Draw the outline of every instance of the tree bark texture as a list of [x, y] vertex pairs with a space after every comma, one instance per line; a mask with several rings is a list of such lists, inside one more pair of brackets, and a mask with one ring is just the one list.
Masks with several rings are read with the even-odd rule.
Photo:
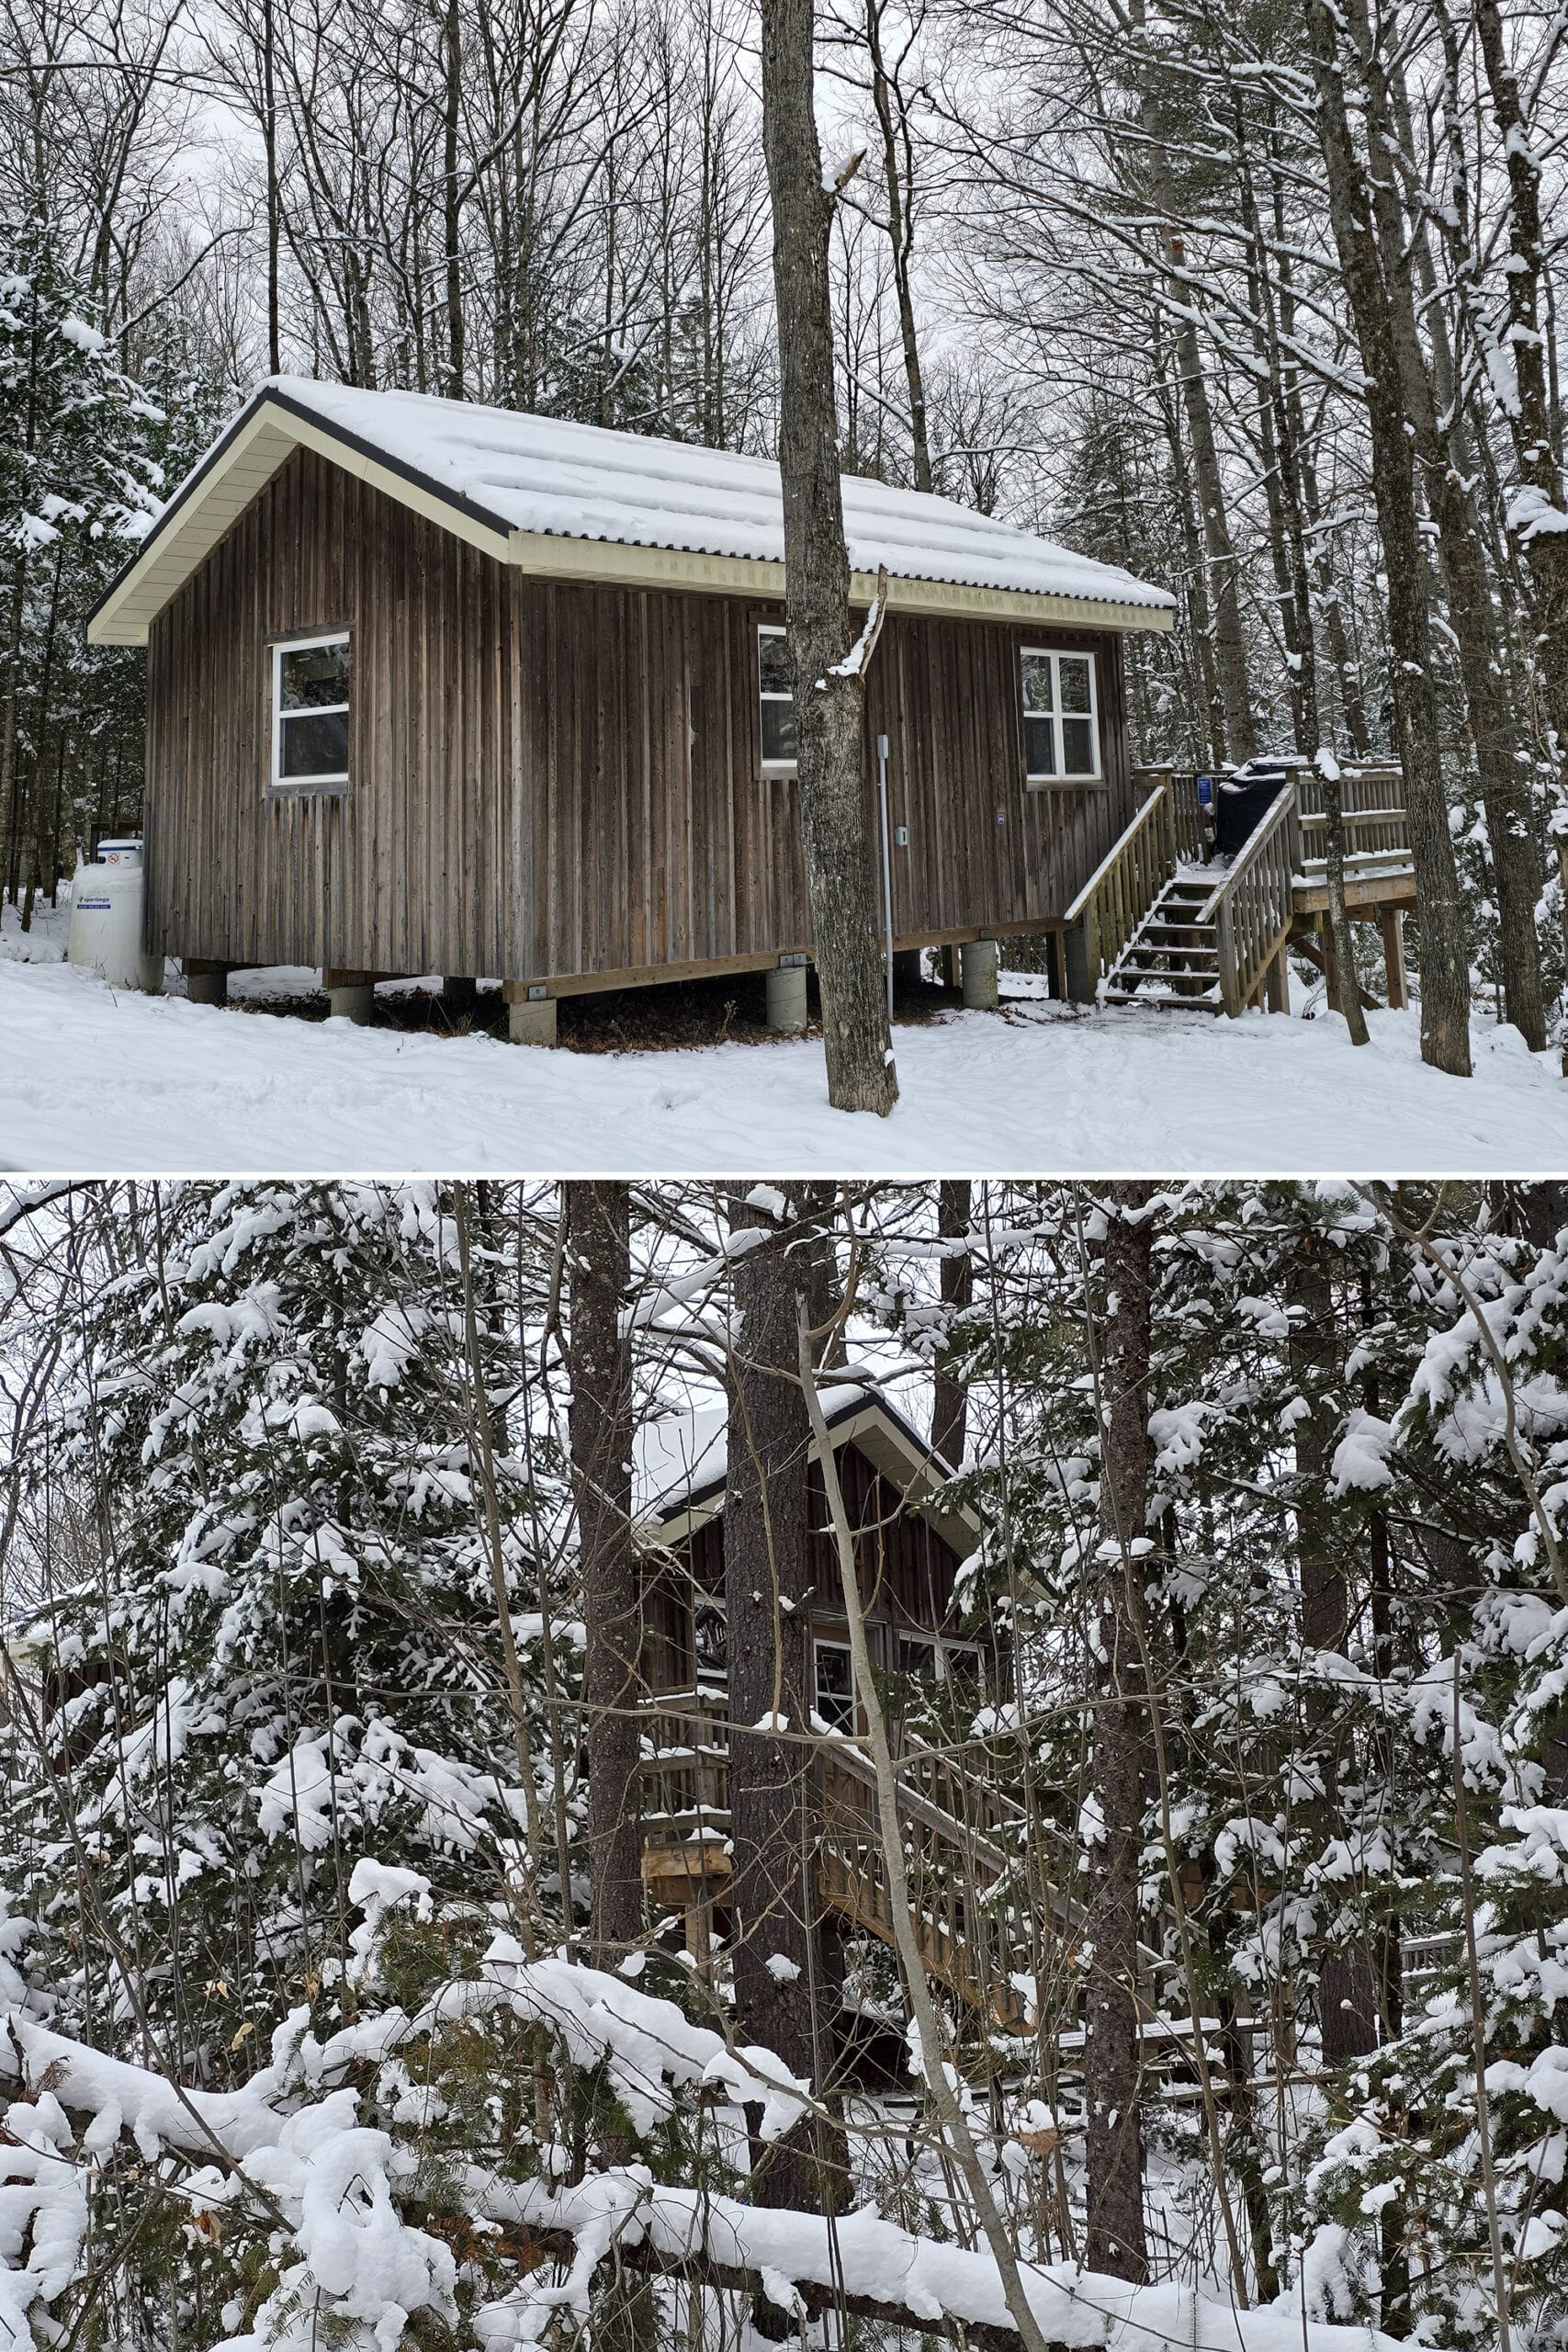
[[1100, 1813], [1100, 1836], [1092, 1848], [1089, 1922], [1092, 1950], [1086, 1991], [1085, 2088], [1087, 2114], [1087, 2267], [1137, 2282], [1149, 2277], [1143, 2205], [1144, 2154], [1139, 2100], [1138, 1899], [1147, 1730], [1143, 1707], [1141, 1543], [1146, 1532], [1150, 1285], [1147, 1183], [1111, 1186], [1101, 1270], [1107, 1295], [1100, 1374], [1101, 1443], [1098, 1579], [1099, 1685], [1094, 1709], [1093, 1791]]
[[592, 1941], [595, 1965], [613, 1969], [642, 1935], [642, 1899], [637, 1798], [640, 1737], [637, 1706], [642, 1694], [639, 1591], [631, 1536], [632, 1351], [620, 1321], [629, 1288], [629, 1193], [625, 1182], [571, 1182], [565, 1187], [569, 1331], [571, 1374], [570, 1432], [587, 1636], [584, 1701], [588, 1786], [587, 1830], [592, 1889]]
[[[967, 1437], [967, 1383], [953, 1372], [946, 1332], [936, 1359], [933, 1385], [932, 1445], [955, 1472], [962, 1466]], [[944, 1241], [967, 1243], [971, 1215], [971, 1185], [967, 1180], [943, 1180], [938, 1186], [938, 1233]], [[962, 1253], [943, 1257], [940, 1263], [941, 1298], [948, 1323], [970, 1306], [973, 1295], [973, 1267], [966, 1245]]]
[[[814, 1697], [809, 1625], [811, 1572], [807, 1490], [810, 1426], [798, 1371], [797, 1281], [781, 1236], [736, 1260], [733, 1275], [734, 1332], [729, 1396], [728, 1474], [723, 1528], [729, 1699], [735, 1999], [739, 2036], [775, 2050], [793, 2072], [821, 2084], [831, 2057], [814, 2016], [813, 1990], [819, 1982], [810, 1744], [806, 1738]], [[823, 2142], [809, 2120], [783, 2140], [754, 2153], [753, 2196], [768, 2205], [820, 2211], [826, 2190]], [[732, 1227], [775, 1226], [771, 1214], [749, 1208], [739, 1192], [729, 1204]]]
[[[1479, 523], [1461, 448], [1451, 446], [1454, 430], [1464, 439], [1463, 411], [1450, 408], [1450, 432], [1444, 434], [1417, 321], [1417, 291], [1413, 276], [1414, 237], [1393, 169], [1369, 174], [1374, 226], [1388, 296], [1402, 396], [1438, 537], [1440, 563], [1474, 749], [1497, 901], [1499, 959], [1506, 1008], [1533, 1052], [1546, 1044], [1540, 952], [1534, 920], [1542, 878], [1507, 696], [1506, 656], [1486, 574]], [[1349, 17], [1367, 93], [1369, 134], [1375, 149], [1392, 160], [1401, 146], [1393, 97], [1371, 28], [1366, 0], [1352, 0]]]
[[1331, 219], [1342, 277], [1354, 321], [1363, 374], [1372, 453], [1373, 486], [1388, 586], [1395, 732], [1405, 781], [1406, 820], [1420, 908], [1422, 1053], [1427, 1063], [1454, 1074], [1470, 1075], [1469, 979], [1464, 922], [1442, 774], [1438, 711], [1430, 668], [1430, 628], [1425, 559], [1418, 522], [1413, 459], [1405, 426], [1393, 322], [1362, 173], [1352, 141], [1347, 111], [1338, 16], [1326, 0], [1305, 0]]
[[1508, 345], [1517, 392], [1507, 419], [1523, 492], [1512, 503], [1511, 523], [1533, 589], [1536, 655], [1556, 737], [1560, 790], [1568, 770], [1568, 528], [1563, 527], [1565, 498], [1559, 455], [1553, 444], [1541, 305], [1542, 283], [1548, 284], [1540, 206], [1541, 169], [1526, 119], [1498, 0], [1476, 0], [1475, 19], [1494, 112], [1504, 139], [1509, 191]]
[[[1187, 422], [1211, 593], [1213, 652], [1226, 731], [1221, 755], [1241, 763], [1255, 757], [1258, 746], [1240, 600], [1240, 569], [1231, 532], [1201, 348], [1193, 314], [1199, 294], [1187, 275], [1185, 243], [1178, 224], [1179, 209], [1168, 153], [1156, 66], [1149, 61], [1140, 68], [1140, 119], [1144, 141], [1144, 164], [1154, 199], [1163, 218], [1166, 261], [1180, 308], [1175, 324], [1177, 368]], [[1132, 19], [1141, 33], [1145, 11], [1137, 0]]]
[[[1309, 1410], [1294, 1429], [1301, 1641], [1305, 1651], [1347, 1654], [1353, 1596], [1341, 1538], [1323, 1503], [1341, 1418], [1336, 1389], [1339, 1358], [1333, 1285], [1323, 1239], [1310, 1230], [1302, 1235], [1292, 1261], [1290, 1355], [1293, 1380]], [[1378, 2004], [1372, 1951], [1364, 1934], [1347, 1936], [1331, 1917], [1320, 1949], [1319, 1996], [1324, 2063], [1332, 2067], [1376, 2047]], [[1344, 1825], [1338, 1793], [1342, 1775], [1353, 1759], [1331, 1724], [1333, 1703], [1316, 1685], [1309, 1686], [1307, 1712], [1315, 1767], [1324, 1782], [1314, 1826], [1320, 1851], [1339, 1835]]]
[[838, 1109], [887, 1114], [897, 1100], [863, 745], [863, 681], [858, 667], [843, 672], [852, 637], [838, 458], [829, 245], [834, 198], [824, 187], [815, 115], [812, 0], [763, 0], [761, 25], [764, 145], [773, 223], [773, 265], [781, 377], [779, 447], [783, 489], [786, 582], [785, 617], [794, 683], [799, 789], [808, 895], [821, 997], [829, 1102]]

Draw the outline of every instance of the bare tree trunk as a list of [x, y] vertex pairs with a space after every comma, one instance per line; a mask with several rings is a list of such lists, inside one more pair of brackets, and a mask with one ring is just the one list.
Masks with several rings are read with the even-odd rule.
[[1541, 167], [1525, 115], [1497, 0], [1476, 0], [1475, 18], [1495, 116], [1504, 140], [1508, 183], [1510, 253], [1506, 279], [1509, 310], [1508, 350], [1518, 394], [1507, 415], [1520, 481], [1509, 510], [1509, 528], [1521, 552], [1534, 594], [1535, 651], [1557, 741], [1559, 788], [1568, 772], [1568, 520], [1550, 387], [1541, 318], [1543, 286], [1551, 291], [1540, 207]]
[[639, 1592], [630, 1532], [632, 1418], [630, 1343], [620, 1323], [630, 1283], [628, 1185], [623, 1182], [581, 1182], [564, 1186], [571, 1393], [570, 1432], [587, 1640], [584, 1683], [592, 1953], [597, 1965], [614, 1968], [642, 1935], [642, 1902], [637, 1798], [640, 1735], [637, 1705], [641, 1695]]
[[1048, 2352], [1043, 2332], [1027, 2295], [1015, 2250], [960, 2099], [942, 2023], [931, 1992], [919, 1949], [905, 1859], [897, 1781], [885, 1715], [870, 1658], [853, 1540], [812, 1369], [808, 1333], [802, 1315], [796, 1340], [802, 1392], [819, 1448], [851, 1647], [855, 1690], [864, 1714], [876, 1788], [878, 1836], [889, 1894], [892, 1935], [919, 2041], [919, 2064], [942, 2126], [943, 2143], [966, 2187], [996, 2268], [1009, 2315], [1027, 2352]]
[[794, 680], [799, 793], [815, 954], [820, 980], [829, 1102], [836, 1108], [887, 1114], [898, 1096], [886, 998], [863, 742], [863, 675], [851, 655], [850, 580], [838, 465], [828, 245], [835, 198], [824, 189], [815, 116], [812, 0], [762, 0], [763, 128], [773, 226], [773, 264], [781, 376], [780, 437], [786, 573], [786, 624]]
[[1395, 726], [1405, 784], [1406, 818], [1420, 909], [1422, 1053], [1427, 1063], [1454, 1074], [1470, 1075], [1469, 979], [1464, 922], [1443, 781], [1437, 705], [1430, 670], [1430, 633], [1425, 563], [1389, 301], [1371, 224], [1368, 195], [1348, 128], [1338, 16], [1326, 0], [1305, 0], [1331, 218], [1339, 264], [1356, 326], [1372, 448], [1373, 484], [1387, 577]]
[[1258, 341], [1269, 387], [1267, 408], [1273, 420], [1270, 473], [1277, 478], [1270, 506], [1277, 506], [1289, 560], [1282, 566], [1292, 602], [1297, 667], [1293, 696], [1298, 726], [1298, 748], [1315, 764], [1322, 782], [1326, 857], [1326, 882], [1333, 955], [1330, 969], [1330, 999], [1346, 1022], [1352, 1044], [1359, 1047], [1370, 1042], [1357, 979], [1345, 887], [1345, 831], [1340, 769], [1322, 729], [1316, 651], [1295, 418], [1288, 397], [1289, 373], [1274, 305], [1274, 291], [1247, 156], [1245, 109], [1238, 96], [1233, 107], [1241, 171], [1242, 214], [1252, 243]]
[[276, 0], [264, 0], [262, 60], [263, 131], [265, 164], [266, 230], [266, 295], [268, 364], [270, 374], [281, 373], [279, 278], [281, 209], [277, 160], [277, 126], [276, 84]]
[[[1258, 745], [1240, 598], [1240, 568], [1231, 532], [1202, 353], [1192, 312], [1199, 298], [1188, 270], [1155, 70], [1146, 64], [1140, 71], [1140, 121], [1144, 138], [1143, 162], [1154, 199], [1164, 220], [1162, 233], [1166, 262], [1181, 310], [1175, 324], [1177, 367], [1187, 420], [1211, 589], [1215, 663], [1224, 708], [1229, 757], [1241, 763], [1256, 756]], [[1134, 0], [1133, 20], [1142, 35], [1145, 20], [1143, 0]]]
[[[812, 1573], [807, 1482], [810, 1429], [799, 1377], [796, 1281], [781, 1248], [765, 1243], [736, 1261], [733, 1275], [735, 1326], [730, 1369], [728, 1469], [723, 1532], [729, 1703], [736, 2018], [743, 2039], [774, 2049], [794, 2073], [820, 2083], [829, 2071], [825, 2027], [820, 2033], [811, 1994], [819, 1978], [810, 1744], [806, 1737], [813, 1702], [809, 1616]], [[826, 2135], [809, 2118], [783, 2140], [754, 2151], [753, 2195], [767, 2205], [816, 2211], [837, 2187], [828, 2174]], [[777, 1228], [769, 1212], [747, 1207], [742, 1188], [729, 1201], [731, 1227]]]
[[[1393, 168], [1370, 175], [1374, 225], [1381, 255], [1404, 403], [1422, 467], [1428, 507], [1437, 526], [1439, 556], [1474, 748], [1496, 895], [1501, 975], [1506, 1012], [1534, 1052], [1545, 1045], [1545, 1021], [1535, 910], [1541, 886], [1540, 859], [1530, 828], [1528, 796], [1517, 762], [1506, 683], [1506, 657], [1494, 610], [1464, 452], [1451, 444], [1464, 437], [1463, 412], [1449, 401], [1449, 435], [1442, 431], [1417, 321], [1417, 291], [1413, 279], [1413, 235], [1425, 233], [1408, 224]], [[1364, 0], [1352, 0], [1349, 21], [1367, 89], [1369, 137], [1391, 161], [1401, 150], [1394, 107]]]
[[881, 135], [894, 282], [909, 408], [912, 465], [915, 489], [929, 493], [932, 488], [926, 401], [909, 266], [914, 240], [914, 165], [907, 105], [897, 70], [888, 71], [882, 40], [886, 0], [865, 0], [865, 35], [873, 69], [873, 99]]
[[[1348, 1653], [1352, 1592], [1342, 1539], [1323, 1508], [1340, 1414], [1337, 1393], [1337, 1356], [1333, 1285], [1321, 1238], [1308, 1231], [1301, 1236], [1292, 1259], [1291, 1352], [1292, 1374], [1310, 1410], [1296, 1425], [1293, 1438], [1298, 1493], [1295, 1507], [1299, 1568], [1301, 1639], [1305, 1651]], [[1319, 1999], [1325, 2065], [1334, 2066], [1376, 2047], [1378, 2009], [1372, 1952], [1365, 1936], [1346, 1936], [1337, 1930], [1325, 1940], [1319, 1962]], [[1308, 1717], [1325, 1788], [1315, 1823], [1320, 1849], [1337, 1835], [1342, 1815], [1336, 1792], [1346, 1757], [1327, 1718], [1332, 1705], [1315, 1687], [1308, 1692]]]
[[461, 114], [461, 0], [448, 0], [443, 33], [445, 84], [443, 195], [448, 354], [447, 397], [464, 400], [466, 368], [461, 267], [461, 203], [458, 182], [458, 140]]
[[[946, 1334], [937, 1355], [933, 1387], [932, 1445], [954, 1471], [962, 1466], [967, 1434], [967, 1383], [952, 1373]], [[938, 1231], [943, 1240], [967, 1242], [971, 1214], [971, 1185], [967, 1180], [944, 1180], [938, 1184]], [[964, 1313], [973, 1297], [973, 1265], [966, 1245], [961, 1253], [942, 1257], [940, 1269], [941, 1298], [949, 1317]]]
[[1088, 2266], [1137, 2282], [1149, 2277], [1143, 2205], [1144, 2154], [1139, 2098], [1138, 1904], [1146, 1736], [1143, 1713], [1141, 1545], [1146, 1532], [1150, 1259], [1146, 1182], [1127, 1182], [1109, 1187], [1102, 1273], [1108, 1296], [1102, 1363], [1098, 1616], [1099, 1691], [1095, 1703], [1092, 1788], [1100, 1816], [1090, 1859], [1089, 1925], [1094, 1951], [1087, 1983], [1084, 2068], [1087, 2124]]

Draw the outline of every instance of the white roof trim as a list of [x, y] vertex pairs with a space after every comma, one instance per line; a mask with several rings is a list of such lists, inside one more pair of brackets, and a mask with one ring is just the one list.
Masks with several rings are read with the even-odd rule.
[[[669, 484], [676, 445], [649, 442], [649, 481], [658, 478], [666, 503], [643, 537], [635, 498], [608, 484], [604, 507], [626, 500], [619, 521], [584, 515], [581, 531], [518, 527], [519, 487], [502, 467], [549, 464], [549, 450], [523, 448], [533, 424], [541, 441], [570, 436], [577, 468], [592, 475], [598, 451], [615, 444], [617, 475], [636, 475], [624, 459], [640, 437], [474, 409], [491, 441], [512, 439], [500, 457], [480, 435], [459, 465], [451, 457], [451, 419], [465, 404], [285, 379], [265, 384], [178, 490], [87, 620], [93, 643], [145, 644], [152, 623], [297, 448], [308, 447], [502, 561], [536, 576], [594, 583], [783, 598], [784, 565], [765, 556], [663, 544], [684, 526], [670, 520]], [[909, 614], [998, 618], [1110, 629], [1167, 629], [1174, 624], [1174, 600], [1109, 566], [1096, 565], [997, 525], [990, 536], [1010, 550], [1029, 550], [1104, 582], [1107, 594], [1055, 592], [922, 575], [976, 564], [976, 557], [912, 545], [908, 572], [890, 560], [889, 605]], [[939, 526], [972, 538], [987, 525], [948, 502], [925, 499], [915, 506], [918, 524], [930, 507]], [[693, 458], [722, 472], [728, 465], [756, 509], [760, 461], [694, 450]], [[908, 524], [907, 494], [852, 481], [845, 492]], [[852, 594], [863, 605], [874, 594], [874, 574], [863, 570], [852, 578]], [[423, 427], [429, 417], [432, 453], [423, 450], [410, 417]], [[390, 416], [402, 436], [383, 423], [381, 447], [370, 428]], [[521, 512], [536, 511], [539, 502], [521, 497]], [[333, 410], [347, 410], [364, 432]]]

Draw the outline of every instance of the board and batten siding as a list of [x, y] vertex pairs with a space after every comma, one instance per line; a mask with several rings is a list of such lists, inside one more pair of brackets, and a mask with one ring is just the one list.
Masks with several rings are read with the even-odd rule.
[[[314, 453], [297, 452], [154, 622], [150, 639], [147, 775], [148, 945], [230, 965], [302, 964], [387, 974], [429, 971], [547, 980], [769, 956], [810, 946], [795, 782], [761, 773], [754, 632], [781, 609], [717, 594], [560, 583], [512, 570]], [[1117, 635], [892, 614], [871, 666], [866, 718], [868, 812], [874, 822], [874, 737], [889, 735], [889, 821], [909, 836], [892, 854], [896, 932], [903, 938], [1007, 929], [1056, 919], [1133, 815]], [[268, 790], [272, 639], [342, 627], [351, 633], [350, 782], [338, 794]], [[1102, 788], [1025, 787], [1018, 655], [1025, 642], [1095, 651], [1106, 781]]]

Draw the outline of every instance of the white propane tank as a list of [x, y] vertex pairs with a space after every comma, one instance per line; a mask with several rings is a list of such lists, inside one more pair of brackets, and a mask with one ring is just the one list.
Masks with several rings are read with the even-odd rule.
[[159, 995], [164, 987], [164, 959], [161, 954], [144, 955], [141, 947], [144, 883], [141, 841], [118, 840], [101, 844], [98, 863], [79, 865], [74, 877], [66, 960], [96, 969], [110, 985]]

